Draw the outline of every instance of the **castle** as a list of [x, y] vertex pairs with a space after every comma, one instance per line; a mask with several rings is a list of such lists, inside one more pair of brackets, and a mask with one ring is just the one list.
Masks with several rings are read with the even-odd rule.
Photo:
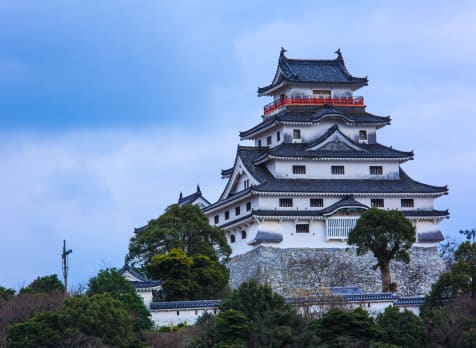
[[[434, 209], [434, 199], [448, 193], [447, 186], [433, 186], [415, 181], [400, 166], [415, 157], [413, 152], [398, 150], [377, 141], [377, 131], [391, 123], [390, 116], [377, 116], [367, 112], [363, 96], [356, 96], [356, 92], [369, 83], [367, 77], [355, 77], [348, 72], [341, 51], [337, 50], [335, 59], [290, 59], [286, 55], [282, 48], [274, 78], [268, 86], [258, 88], [258, 95], [272, 97], [272, 102], [264, 106], [261, 122], [247, 130], [240, 132], [240, 139], [254, 141], [254, 146], [238, 146], [233, 166], [222, 171], [222, 177], [227, 179], [227, 184], [217, 202], [204, 206], [204, 199], [199, 202], [210, 223], [224, 229], [232, 249], [231, 278], [232, 287], [252, 277], [269, 283], [286, 295], [282, 284], [293, 280], [273, 279], [268, 273], [277, 271], [293, 258], [302, 258], [296, 254], [301, 249], [309, 256], [309, 249], [315, 250], [348, 252], [347, 237], [362, 212], [371, 207], [401, 211], [416, 226], [417, 238], [413, 250], [420, 273], [425, 268], [436, 270], [417, 293], [424, 293], [443, 267], [436, 254], [436, 245], [444, 239], [438, 224], [449, 215], [448, 211]], [[199, 190], [188, 198], [202, 196]], [[262, 259], [263, 250], [268, 256], [268, 261]], [[273, 265], [273, 257], [280, 265]], [[376, 290], [371, 285], [365, 290]], [[283, 253], [294, 254], [283, 257]]]
[[[203, 195], [199, 185], [195, 193], [185, 196], [180, 193], [177, 205], [194, 204], [201, 208], [212, 224], [224, 229], [232, 250], [230, 268], [230, 284], [233, 288], [252, 278], [269, 285], [286, 298], [287, 302], [299, 307], [301, 302], [319, 303], [323, 291], [342, 298], [352, 307], [362, 307], [375, 314], [390, 304], [417, 312], [423, 298], [445, 267], [437, 251], [437, 244], [444, 239], [438, 224], [450, 215], [448, 211], [434, 209], [434, 199], [448, 193], [447, 186], [433, 186], [415, 181], [400, 166], [415, 157], [413, 152], [401, 151], [377, 142], [377, 131], [392, 122], [389, 116], [377, 116], [367, 112], [363, 97], [353, 94], [368, 83], [367, 78], [355, 77], [349, 73], [339, 49], [335, 59], [319, 60], [288, 59], [282, 48], [275, 75], [270, 85], [258, 89], [258, 95], [272, 97], [273, 101], [265, 106], [261, 122], [240, 134], [241, 140], [254, 140], [254, 146], [238, 146], [233, 166], [221, 172], [227, 183], [217, 202], [211, 204]], [[399, 286], [396, 294], [380, 293], [380, 273], [372, 267], [375, 263], [373, 255], [356, 256], [355, 248], [348, 247], [347, 238], [361, 213], [371, 207], [401, 211], [416, 227], [417, 239], [412, 248], [410, 265], [393, 261], [391, 268], [392, 277]], [[152, 291], [161, 290], [161, 283], [147, 279], [127, 268], [120, 270], [135, 287], [152, 313], [152, 320], [162, 325], [187, 321], [192, 324], [204, 312], [218, 312], [220, 300], [153, 302]]]

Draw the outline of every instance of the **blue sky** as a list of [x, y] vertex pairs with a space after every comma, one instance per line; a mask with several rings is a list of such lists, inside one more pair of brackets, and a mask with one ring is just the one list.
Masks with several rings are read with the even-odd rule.
[[181, 189], [185, 194], [193, 192], [198, 182], [209, 200], [216, 200], [225, 184], [220, 178], [220, 170], [232, 165], [240, 130], [246, 130], [259, 122], [262, 108], [269, 100], [257, 97], [255, 88], [268, 84], [273, 77], [281, 45], [287, 49], [289, 58], [333, 58], [335, 49], [341, 48], [349, 71], [356, 76], [369, 76], [369, 86], [359, 91], [365, 98], [369, 113], [392, 116], [392, 125], [379, 131], [379, 141], [402, 150], [414, 150], [417, 158], [403, 167], [416, 180], [435, 185], [449, 184], [450, 195], [437, 200], [436, 208], [451, 210], [451, 219], [442, 223], [443, 233], [458, 238], [458, 230], [476, 227], [472, 205], [475, 193], [476, 149], [474, 142], [476, 79], [476, 5], [470, 1], [360, 1], [336, 2], [302, 1], [297, 4], [284, 1], [138, 1], [33, 1], [0, 1], [0, 210], [0, 285], [16, 288], [28, 283], [37, 276], [61, 272], [61, 245], [64, 238], [72, 249], [70, 275], [70, 285], [83, 284], [103, 266], [121, 267], [133, 229], [160, 215], [168, 204], [175, 202]]

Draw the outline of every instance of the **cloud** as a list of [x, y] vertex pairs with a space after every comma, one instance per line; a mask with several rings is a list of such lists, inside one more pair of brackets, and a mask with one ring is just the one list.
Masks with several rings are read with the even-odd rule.
[[131, 132], [91, 130], [61, 134], [37, 134], [27, 133], [9, 134], [0, 145], [0, 210], [0, 225], [3, 229], [0, 247], [0, 263], [14, 265], [15, 272], [1, 272], [0, 284], [15, 287], [28, 282], [38, 275], [60, 272], [60, 251], [62, 240], [66, 239], [73, 252], [71, 259], [71, 284], [83, 282], [105, 264], [121, 267], [133, 229], [160, 215], [167, 206], [175, 202], [181, 189], [185, 194], [194, 192], [196, 184], [201, 184], [204, 194], [211, 200], [217, 199], [222, 187], [219, 177], [219, 170], [230, 165], [237, 140], [224, 137], [218, 132], [212, 139], [209, 134], [185, 130], [156, 128]]

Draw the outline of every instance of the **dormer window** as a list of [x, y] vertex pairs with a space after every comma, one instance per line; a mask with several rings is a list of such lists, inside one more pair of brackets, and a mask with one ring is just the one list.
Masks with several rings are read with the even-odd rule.
[[293, 132], [293, 139], [301, 139], [301, 134], [300, 129], [294, 129]]

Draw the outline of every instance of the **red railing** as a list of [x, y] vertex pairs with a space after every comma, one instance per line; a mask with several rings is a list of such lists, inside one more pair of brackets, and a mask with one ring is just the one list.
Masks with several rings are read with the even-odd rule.
[[364, 106], [364, 98], [360, 96], [358, 97], [345, 97], [329, 98], [307, 97], [287, 97], [287, 96], [282, 99], [268, 104], [264, 106], [264, 115], [272, 112], [284, 106], [289, 105], [322, 105], [327, 104], [341, 106]]

